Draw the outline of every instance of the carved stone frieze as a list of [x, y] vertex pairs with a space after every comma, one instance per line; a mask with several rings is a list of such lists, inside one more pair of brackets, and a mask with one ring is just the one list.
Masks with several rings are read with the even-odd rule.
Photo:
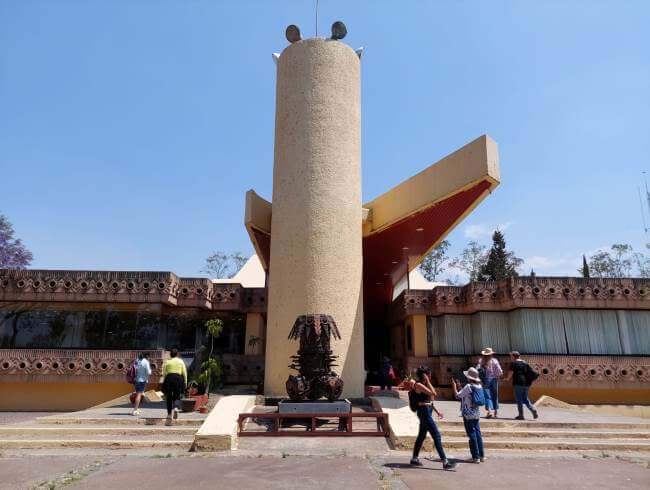
[[218, 311], [223, 310], [249, 312], [266, 312], [266, 288], [243, 288], [240, 284], [214, 283], [208, 278], [180, 278], [170, 272], [89, 271], [13, 270], [0, 270], [0, 302], [101, 302], [124, 303], [160, 303], [168, 306], [193, 307]]
[[507, 311], [518, 308], [617, 309], [650, 309], [650, 279], [640, 278], [610, 278], [594, 279], [547, 277], [530, 276], [514, 278], [504, 281], [471, 282], [465, 286], [439, 286], [431, 290], [405, 290], [393, 303], [391, 313], [391, 322], [398, 322], [408, 315], [423, 314], [434, 316], [446, 314], [470, 314], [480, 311]]
[[[0, 349], [0, 377], [4, 381], [30, 381], [41, 382], [62, 381], [85, 382], [124, 382], [127, 369], [140, 352], [127, 350], [79, 350], [57, 349]], [[161, 350], [149, 351], [152, 371], [151, 382], [157, 382], [162, 374], [162, 365], [168, 354]]]

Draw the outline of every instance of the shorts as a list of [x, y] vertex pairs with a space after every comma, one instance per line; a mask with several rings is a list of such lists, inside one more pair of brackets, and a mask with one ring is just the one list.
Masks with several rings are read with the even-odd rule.
[[144, 393], [147, 382], [146, 381], [144, 382], [135, 382], [134, 384], [136, 393]]

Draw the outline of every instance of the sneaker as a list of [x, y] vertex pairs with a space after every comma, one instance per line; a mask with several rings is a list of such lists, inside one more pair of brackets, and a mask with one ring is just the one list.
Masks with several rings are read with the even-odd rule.
[[537, 411], [536, 410], [532, 412], [533, 416], [534, 419], [538, 419], [539, 416]]
[[515, 420], [525, 420], [524, 416], [522, 415], [518, 415], [520, 416], [515, 417]]
[[456, 468], [457, 464], [456, 462], [452, 462], [448, 460], [443, 463], [443, 469], [446, 470], [452, 470]]
[[173, 420], [172, 420], [171, 416], [169, 416], [166, 418], [165, 425], [167, 426], [171, 426], [173, 424]]
[[481, 457], [480, 460], [481, 463], [483, 463], [487, 460], [486, 459], [485, 457]]
[[141, 413], [139, 409], [135, 409], [134, 411], [133, 409], [132, 415], [135, 416], [139, 416]]
[[410, 460], [410, 464], [413, 466], [423, 466], [422, 462], [417, 458], [413, 458]]
[[485, 418], [488, 419], [494, 418], [492, 417], [494, 416], [490, 413], [488, 413]]
[[472, 460], [471, 458], [471, 463], [478, 464], [482, 461], [478, 458], [473, 458]]
[[174, 408], [173, 411], [173, 417], [174, 419], [178, 419], [178, 416], [179, 412], [178, 408]]

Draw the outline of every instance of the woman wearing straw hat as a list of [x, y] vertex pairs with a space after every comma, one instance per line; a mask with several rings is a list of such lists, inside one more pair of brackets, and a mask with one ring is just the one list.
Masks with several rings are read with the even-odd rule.
[[[484, 387], [486, 398], [486, 402], [487, 418], [498, 417], [499, 401], [499, 380], [504, 373], [498, 361], [494, 356], [495, 353], [491, 347], [487, 347], [481, 351], [482, 357], [477, 364], [476, 369], [484, 369], [485, 373], [485, 382]], [[493, 414], [489, 411], [493, 410]]]
[[479, 408], [485, 401], [483, 397], [483, 389], [477, 368], [470, 367], [468, 370], [463, 372], [468, 382], [461, 390], [459, 380], [453, 379], [453, 388], [455, 397], [461, 401], [461, 413], [463, 418], [465, 430], [469, 440], [469, 446], [473, 463], [485, 462], [485, 458], [481, 431], [480, 428], [480, 413]]

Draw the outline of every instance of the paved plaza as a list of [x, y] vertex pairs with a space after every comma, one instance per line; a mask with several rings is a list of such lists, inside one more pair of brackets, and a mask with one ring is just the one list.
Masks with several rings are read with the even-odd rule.
[[484, 464], [476, 465], [460, 460], [456, 472], [441, 471], [439, 461], [425, 460], [422, 469], [408, 466], [409, 453], [393, 451], [386, 456], [378, 458], [351, 456], [328, 457], [201, 455], [146, 454], [129, 456], [106, 454], [92, 457], [79, 453], [60, 455], [17, 454], [0, 457], [0, 489], [55, 489], [59, 488], [102, 489], [224, 488], [251, 489], [335, 489], [346, 488], [369, 489], [446, 489], [470, 487], [480, 482], [489, 482], [503, 488], [542, 489], [647, 489], [650, 484], [649, 460], [630, 455], [626, 456], [547, 454], [495, 454]]

